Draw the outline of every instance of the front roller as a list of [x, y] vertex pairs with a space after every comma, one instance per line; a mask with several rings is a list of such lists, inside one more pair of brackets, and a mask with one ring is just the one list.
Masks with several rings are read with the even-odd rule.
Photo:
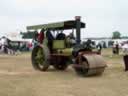
[[49, 65], [49, 60], [48, 62], [49, 58], [49, 52], [48, 48], [44, 46], [39, 45], [35, 47], [32, 51], [31, 59], [33, 67], [34, 67], [34, 69], [42, 71], [46, 71], [48, 69]]
[[76, 64], [74, 66], [75, 71], [80, 75], [84, 76], [88, 76], [102, 74], [104, 72], [106, 65], [105, 61], [103, 60], [102, 56], [95, 54], [83, 54], [82, 56], [78, 56], [80, 57], [76, 59]]

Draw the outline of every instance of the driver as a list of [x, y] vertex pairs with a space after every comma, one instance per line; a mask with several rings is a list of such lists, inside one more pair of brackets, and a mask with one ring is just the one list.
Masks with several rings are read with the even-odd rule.
[[50, 52], [52, 52], [53, 40], [55, 39], [50, 30], [48, 29], [46, 33], [46, 35], [48, 42], [48, 46], [50, 50]]

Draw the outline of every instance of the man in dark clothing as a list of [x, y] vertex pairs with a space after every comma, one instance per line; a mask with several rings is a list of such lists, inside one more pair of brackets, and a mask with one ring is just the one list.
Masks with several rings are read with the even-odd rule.
[[50, 50], [51, 54], [53, 50], [52, 51], [53, 41], [55, 39], [50, 31], [51, 30], [47, 30], [46, 35], [48, 42], [48, 46]]
[[119, 46], [118, 42], [115, 46], [116, 50], [116, 54], [119, 54]]
[[125, 55], [123, 58], [125, 66], [125, 71], [128, 71], [128, 55]]
[[92, 51], [92, 42], [89, 38], [86, 43], [86, 48], [88, 51]]

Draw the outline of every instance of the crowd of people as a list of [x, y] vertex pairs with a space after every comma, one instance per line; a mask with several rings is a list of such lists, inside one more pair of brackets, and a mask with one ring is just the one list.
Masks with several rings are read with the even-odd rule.
[[0, 53], [9, 54], [15, 54], [19, 53], [23, 51], [28, 51], [32, 50], [34, 46], [32, 42], [28, 42], [18, 41], [12, 41], [7, 38], [4, 36], [0, 38]]

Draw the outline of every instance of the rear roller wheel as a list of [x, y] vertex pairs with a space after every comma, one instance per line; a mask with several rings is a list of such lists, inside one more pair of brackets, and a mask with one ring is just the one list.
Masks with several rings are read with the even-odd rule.
[[47, 70], [49, 66], [49, 61], [48, 63], [49, 57], [49, 51], [46, 46], [45, 48], [44, 46], [42, 47], [43, 46], [37, 46], [33, 49], [31, 58], [32, 60], [32, 64], [34, 68], [34, 69], [42, 71], [46, 71]]

